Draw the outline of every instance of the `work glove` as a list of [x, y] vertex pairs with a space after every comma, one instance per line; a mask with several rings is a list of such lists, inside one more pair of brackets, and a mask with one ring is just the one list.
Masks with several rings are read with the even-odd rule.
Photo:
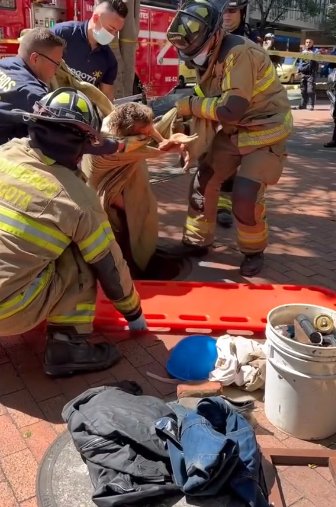
[[177, 115], [181, 117], [185, 117], [193, 115], [192, 114], [192, 101], [193, 97], [191, 96], [185, 96], [177, 101], [175, 105], [176, 105], [177, 111]]
[[128, 326], [130, 331], [146, 331], [147, 329], [147, 324], [144, 316], [142, 312], [141, 315], [135, 320], [128, 322]]

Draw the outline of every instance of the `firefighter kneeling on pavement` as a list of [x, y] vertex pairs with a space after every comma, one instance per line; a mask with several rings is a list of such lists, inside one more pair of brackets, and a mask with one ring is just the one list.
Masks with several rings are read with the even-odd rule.
[[262, 48], [251, 41], [238, 35], [228, 34], [223, 27], [223, 12], [227, 9], [228, 1], [189, 0], [179, 9], [168, 30], [167, 38], [178, 50], [179, 58], [197, 70], [197, 95], [181, 98], [176, 105], [180, 117], [192, 116], [220, 125], [205, 153], [199, 158], [197, 171], [191, 183], [188, 214], [183, 235], [183, 244], [178, 250], [181, 255], [200, 256], [206, 254], [214, 239], [218, 198], [222, 183], [234, 177], [232, 197], [232, 209], [237, 230], [238, 245], [244, 256], [240, 269], [242, 275], [248, 277], [259, 273], [263, 265], [263, 254], [268, 242], [268, 228], [266, 217], [264, 194], [267, 186], [276, 184], [281, 176], [285, 154], [285, 142], [292, 129], [292, 116], [286, 92], [279, 80], [270, 58]]
[[[99, 122], [94, 106], [85, 95], [71, 88], [61, 88], [36, 101], [34, 113], [23, 113], [23, 119], [27, 122], [29, 138], [14, 139], [2, 146], [0, 153], [0, 266], [0, 335], [17, 335], [32, 329], [40, 323], [47, 321], [47, 338], [44, 363], [45, 373], [52, 375], [68, 375], [79, 371], [100, 370], [110, 366], [121, 358], [117, 349], [109, 343], [90, 343], [90, 338], [95, 311], [97, 280], [117, 310], [125, 316], [130, 330], [144, 330], [146, 326], [139, 298], [132, 281], [127, 264], [114, 237], [108, 220], [94, 191], [87, 187], [77, 168], [83, 153], [103, 154], [107, 150], [98, 132]], [[110, 140], [107, 152], [125, 150], [125, 144]]]

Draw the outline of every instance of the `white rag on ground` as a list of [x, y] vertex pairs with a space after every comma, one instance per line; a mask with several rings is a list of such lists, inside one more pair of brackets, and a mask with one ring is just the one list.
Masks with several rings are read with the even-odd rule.
[[263, 344], [258, 341], [239, 336], [232, 336], [227, 334], [217, 339], [217, 347], [218, 357], [215, 364], [215, 368], [209, 375], [209, 381], [217, 381], [225, 385], [235, 384], [241, 387], [248, 391], [253, 391], [264, 387], [265, 382], [266, 362], [266, 358], [263, 347]]

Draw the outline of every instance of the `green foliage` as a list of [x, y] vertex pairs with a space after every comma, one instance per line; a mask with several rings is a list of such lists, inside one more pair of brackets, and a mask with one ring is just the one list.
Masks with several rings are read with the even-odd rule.
[[325, 31], [334, 37], [336, 37], [336, 5], [330, 5], [328, 9], [326, 21]]
[[260, 13], [260, 27], [261, 31], [269, 24], [278, 22], [285, 18], [287, 12], [291, 10], [299, 11], [306, 18], [317, 16], [322, 8], [323, 1], [319, 0], [254, 0], [252, 3]]

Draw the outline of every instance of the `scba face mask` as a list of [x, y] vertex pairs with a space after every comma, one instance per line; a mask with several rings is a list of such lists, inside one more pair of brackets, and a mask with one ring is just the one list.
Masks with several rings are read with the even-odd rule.
[[109, 32], [108, 32], [102, 25], [100, 29], [93, 29], [93, 36], [98, 44], [103, 45], [107, 45], [111, 43], [115, 37], [114, 35]]

